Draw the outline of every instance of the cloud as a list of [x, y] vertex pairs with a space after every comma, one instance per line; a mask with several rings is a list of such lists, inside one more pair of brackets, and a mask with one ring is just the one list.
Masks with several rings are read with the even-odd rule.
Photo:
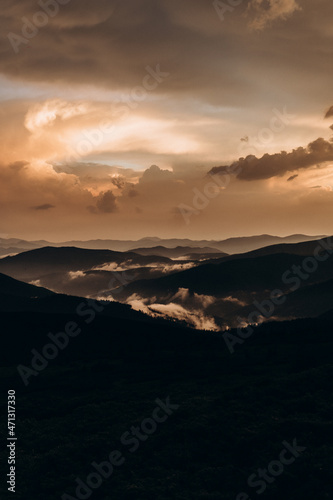
[[89, 205], [88, 208], [92, 213], [113, 213], [117, 212], [118, 208], [116, 201], [116, 197], [113, 193], [113, 192], [109, 190], [100, 194], [96, 202], [96, 206], [93, 206]]
[[72, 280], [79, 278], [81, 278], [85, 276], [85, 273], [82, 271], [71, 271], [69, 272], [68, 273], [69, 279]]
[[161, 271], [164, 273], [168, 273], [176, 271], [181, 271], [190, 269], [196, 266], [196, 264], [192, 262], [187, 262], [189, 263], [181, 264], [177, 264], [169, 265], [161, 266]]
[[58, 173], [65, 173], [76, 177], [78, 183], [83, 187], [89, 189], [92, 194], [96, 196], [103, 192], [110, 190], [110, 187], [114, 186], [121, 191], [126, 191], [133, 189], [133, 181], [137, 181], [137, 179], [141, 174], [129, 168], [123, 168], [117, 165], [112, 166], [96, 162], [85, 162], [75, 162], [53, 163], [53, 169]]
[[247, 305], [246, 302], [242, 301], [236, 297], [228, 296], [229, 297], [224, 297], [222, 300], [226, 302], [233, 303], [239, 306], [243, 307]]
[[183, 303], [193, 304], [195, 310], [200, 308], [205, 310], [209, 306], [213, 304], [216, 300], [213, 296], [204, 295], [204, 294], [191, 293], [188, 288], [179, 288], [175, 295], [169, 300], [173, 302], [179, 300]]
[[259, 30], [263, 29], [266, 25], [278, 19], [282, 19], [284, 20], [291, 16], [295, 11], [302, 10], [296, 1], [297, 0], [251, 0], [248, 6], [248, 12], [251, 14], [253, 18], [250, 23], [250, 27], [254, 29]]
[[[126, 303], [130, 305], [133, 309], [141, 311], [153, 317], [162, 317], [166, 319], [172, 319], [184, 322], [196, 329], [217, 331], [219, 330], [213, 318], [208, 316], [202, 311], [198, 309], [196, 310], [189, 310], [186, 306], [172, 302], [165, 304], [156, 302], [156, 296], [149, 299], [143, 298], [138, 294], [134, 294], [127, 299]], [[184, 289], [180, 289], [178, 298], [181, 298], [184, 294], [187, 295], [188, 290]]]
[[130, 189], [128, 192], [128, 197], [133, 198], [138, 196], [139, 194], [137, 190], [135, 189]]
[[32, 209], [37, 210], [47, 210], [51, 209], [56, 207], [55, 206], [51, 204], [44, 204], [40, 205], [32, 207]]
[[115, 186], [120, 190], [122, 190], [126, 185], [126, 180], [124, 176], [119, 175], [115, 175], [111, 177], [111, 183]]
[[[1, 209], [9, 235], [16, 231], [24, 232], [30, 240], [31, 220], [33, 216], [40, 235], [44, 239], [53, 239], [54, 232], [59, 231], [59, 236], [65, 227], [71, 228], [73, 237], [73, 228], [83, 228], [87, 223], [92, 225], [93, 217], [83, 216], [88, 205], [93, 206], [96, 202], [96, 198], [78, 182], [77, 177], [71, 174], [59, 173], [55, 172], [51, 165], [41, 161], [31, 162], [21, 161], [16, 164], [18, 168], [13, 168], [13, 164], [5, 164], [0, 162], [0, 191]], [[52, 225], [49, 218], [44, 214], [52, 212]], [[33, 209], [34, 215], [30, 214]]]
[[298, 177], [298, 174], [297, 174], [290, 176], [287, 180], [287, 182], [290, 182], [294, 180]]
[[[131, 91], [141, 84], [146, 73], [145, 68], [149, 65], [154, 68], [159, 64], [162, 70], [170, 73], [170, 77], [153, 91], [153, 96], [166, 96], [165, 103], [173, 95], [195, 99], [201, 104], [211, 103], [237, 107], [253, 99], [264, 104], [271, 103], [271, 93], [264, 94], [260, 84], [261, 78], [269, 78], [273, 96], [275, 90], [277, 99], [296, 85], [305, 98], [320, 87], [328, 93], [329, 84], [324, 82], [319, 73], [327, 69], [326, 58], [317, 56], [331, 41], [330, 16], [331, 0], [321, 2], [320, 8], [311, 0], [301, 0], [304, 5], [302, 19], [295, 19], [296, 26], [283, 26], [278, 33], [265, 30], [259, 40], [246, 30], [247, 20], [241, 15], [234, 15], [232, 23], [225, 23], [222, 30], [220, 20], [210, 3], [205, 0], [129, 0], [125, 2], [113, 2], [109, 0], [95, 0], [93, 9], [89, 0], [73, 0], [60, 8], [57, 16], [49, 17], [47, 26], [38, 30], [38, 34], [29, 40], [29, 45], [21, 44], [19, 53], [15, 54], [7, 36], [0, 37], [1, 73], [22, 82], [41, 82], [69, 89], [75, 95], [76, 88], [91, 85], [114, 92], [112, 97], [121, 100], [120, 95], [130, 96]], [[252, 23], [259, 27], [273, 20], [287, 17], [299, 9], [299, 0], [252, 0], [248, 5]], [[14, 3], [7, 0], [2, 5], [0, 19], [3, 32], [21, 35], [23, 26], [22, 17], [32, 19], [39, 7], [35, 0], [26, 0]], [[304, 74], [317, 75], [315, 86], [310, 87]], [[183, 99], [171, 107], [175, 115], [179, 107], [189, 105]], [[236, 60], [244, 63], [247, 75], [240, 74]], [[289, 78], [283, 77], [287, 69]], [[302, 76], [302, 81], [294, 76]], [[195, 52], [195, 57], [188, 56]]]
[[146, 170], [145, 171], [140, 180], [140, 183], [156, 182], [171, 180], [173, 179], [173, 173], [167, 170], [163, 170], [156, 165], [152, 165], [151, 167]]
[[77, 116], [84, 115], [88, 109], [84, 103], [71, 103], [59, 99], [55, 100], [49, 100], [43, 103], [37, 104], [30, 108], [25, 119], [25, 127], [31, 132], [36, 132], [44, 128], [49, 127], [58, 119], [65, 121]]
[[329, 118], [333, 116], [333, 106], [331, 106], [328, 110], [325, 115], [325, 118]]
[[215, 174], [228, 172], [230, 168], [234, 171], [237, 171], [237, 179], [251, 181], [256, 180], [269, 179], [277, 176], [281, 176], [288, 172], [292, 172], [301, 169], [310, 168], [328, 161], [333, 161], [333, 142], [326, 141], [322, 137], [310, 143], [306, 148], [300, 147], [289, 153], [283, 151], [274, 155], [266, 154], [260, 158], [251, 155], [245, 158], [241, 158], [230, 166], [215, 167], [209, 172]]
[[[331, 0], [314, 0], [243, 2], [222, 26], [211, 3], [204, 0], [132, 0], [116, 3], [108, 0], [71, 0], [33, 37], [15, 54], [6, 33], [22, 33], [23, 16], [31, 20], [39, 8], [37, 0], [5, 1], [1, 5], [0, 20], [4, 35], [0, 40], [1, 66], [0, 83], [1, 87], [0, 128], [2, 140], [0, 192], [3, 231], [30, 239], [73, 239], [105, 238], [109, 236], [110, 222], [114, 239], [139, 238], [148, 234], [189, 238], [220, 238], [253, 232], [317, 232], [316, 221], [324, 234], [329, 230], [330, 194], [314, 189], [309, 200], [311, 186], [333, 184], [327, 171], [309, 168], [306, 164], [331, 156], [312, 153], [305, 148], [282, 154], [310, 141], [309, 137], [325, 137], [315, 109], [326, 111], [330, 119], [332, 97], [328, 47], [332, 47]], [[296, 118], [286, 129], [276, 133], [270, 143], [260, 143], [260, 154], [269, 153], [264, 159], [254, 158], [242, 163], [244, 179], [276, 179], [262, 184], [233, 182], [198, 213], [195, 207], [188, 228], [178, 208], [181, 203], [194, 207], [194, 190], [204, 193], [207, 181], [204, 174], [215, 165], [227, 165], [244, 153], [234, 154], [238, 147], [247, 148], [260, 129], [268, 124], [273, 106], [288, 106]], [[171, 74], [141, 100], [144, 78], [153, 88], [154, 82], [147, 72], [147, 66]], [[241, 14], [250, 2], [252, 18], [270, 25], [270, 29], [254, 32], [246, 29], [249, 19]], [[303, 163], [307, 169], [296, 183], [285, 182]], [[303, 10], [282, 23], [270, 22], [290, 15], [295, 5], [301, 5]], [[26, 210], [51, 203], [57, 210]], [[111, 134], [102, 132], [101, 124], [111, 123]], [[293, 197], [287, 199], [285, 193], [293, 188]], [[32, 214], [37, 223], [29, 224]], [[284, 171], [291, 173], [280, 179]], [[103, 214], [99, 224], [97, 214]]]
[[162, 316], [167, 318], [171, 318], [175, 319], [179, 321], [184, 321], [190, 325], [194, 326], [194, 328], [202, 330], [209, 330], [218, 331], [219, 329], [215, 323], [214, 319], [206, 316], [199, 311], [190, 311], [178, 304], [171, 303], [169, 304], [155, 304], [148, 307], [154, 314], [154, 312]]
[[125, 259], [126, 254], [125, 256], [124, 254], [124, 261], [120, 263], [118, 262], [110, 262], [94, 267], [93, 269], [97, 271], [102, 271], [121, 272], [134, 269], [138, 269], [143, 266], [137, 263], [132, 263], [134, 262], [130, 259]]
[[41, 287], [42, 285], [40, 280], [39, 279], [37, 280], [33, 280], [28, 283], [32, 285], [34, 286]]
[[29, 163], [25, 161], [17, 161], [9, 165], [9, 168], [13, 170], [18, 172], [19, 171], [26, 167]]

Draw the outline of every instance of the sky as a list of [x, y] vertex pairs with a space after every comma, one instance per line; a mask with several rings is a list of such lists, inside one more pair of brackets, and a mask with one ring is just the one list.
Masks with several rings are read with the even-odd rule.
[[134, 239], [149, 236], [201, 239], [217, 239], [266, 233], [280, 235], [303, 233], [312, 235], [332, 234], [333, 206], [333, 112], [332, 71], [333, 5], [331, 0], [112, 0], [2, 0], [0, 18], [2, 33], [0, 40], [0, 214], [0, 237], [15, 237], [56, 241], [99, 238]]

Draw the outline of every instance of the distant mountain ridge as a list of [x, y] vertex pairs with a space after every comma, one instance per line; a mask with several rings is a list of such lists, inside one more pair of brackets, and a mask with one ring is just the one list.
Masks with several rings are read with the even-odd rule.
[[[217, 264], [223, 262], [241, 259], [246, 258], [254, 258], [267, 256], [277, 254], [285, 254], [303, 256], [309, 256], [313, 255], [316, 248], [318, 247], [319, 243], [322, 239], [295, 243], [283, 243], [279, 244], [271, 245], [261, 248], [244, 253], [235, 254], [231, 255], [223, 256], [220, 258], [214, 258], [211, 263]], [[206, 262], [209, 263], [209, 260]]]
[[[282, 243], [295, 243], [314, 240], [324, 238], [326, 235], [311, 236], [300, 234], [296, 234], [283, 237], [264, 234], [255, 236], [230, 238], [223, 240], [196, 240], [176, 238], [166, 239], [155, 237], [147, 237], [136, 240], [125, 240], [99, 239], [84, 241], [77, 240], [54, 243], [43, 240], [35, 241], [28, 241], [20, 239], [10, 238], [8, 239], [0, 238], [0, 250], [15, 249], [26, 250], [30, 250], [49, 246], [54, 247], [76, 247], [81, 248], [120, 251], [132, 251], [139, 248], [150, 248], [158, 246], [162, 246], [168, 248], [175, 248], [180, 246], [193, 247], [210, 247], [229, 254], [246, 252], [267, 246]], [[5, 253], [11, 253], [10, 251]]]

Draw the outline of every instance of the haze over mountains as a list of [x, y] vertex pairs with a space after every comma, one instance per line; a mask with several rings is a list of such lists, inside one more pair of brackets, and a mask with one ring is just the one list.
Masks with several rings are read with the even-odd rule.
[[[111, 301], [121, 302], [152, 317], [179, 321], [197, 329], [222, 330], [248, 324], [252, 313], [257, 312], [254, 322], [316, 317], [332, 309], [333, 261], [322, 257], [325, 253], [325, 240], [311, 240], [305, 236], [293, 236], [283, 239], [292, 242], [272, 245], [242, 253], [228, 255], [211, 247], [186, 246], [169, 248], [159, 245], [150, 248], [146, 247], [124, 252], [68, 247], [46, 247], [27, 251], [0, 259], [0, 272], [18, 280], [49, 289], [57, 293]], [[305, 273], [306, 279], [300, 279], [295, 269], [301, 270], [305, 258], [313, 259], [319, 244], [318, 263], [311, 273]], [[262, 302], [266, 303], [272, 292], [278, 289], [282, 298], [272, 311], [259, 307]], [[245, 240], [246, 244], [252, 246], [271, 238], [263, 236]], [[229, 243], [229, 248], [245, 244], [241, 238], [240, 241]], [[293, 243], [302, 237], [305, 241]]]
[[[274, 311], [268, 311], [268, 318], [278, 320], [317, 316], [330, 309], [332, 294], [330, 290], [330, 284], [333, 277], [333, 259], [325, 258], [326, 250], [315, 241], [296, 244], [289, 244], [273, 246], [247, 253], [211, 260], [191, 269], [155, 279], [132, 282], [118, 294], [121, 299], [151, 314], [161, 315], [167, 314], [173, 317], [181, 316], [179, 309], [182, 308], [183, 315], [193, 319], [194, 315], [211, 325], [215, 324], [215, 329], [237, 326], [248, 323], [248, 316], [259, 309], [257, 304], [269, 299], [272, 292], [278, 289], [284, 303], [274, 307]], [[303, 264], [308, 259], [313, 259], [319, 246], [317, 254], [320, 260], [310, 272], [302, 272]], [[253, 321], [266, 321], [265, 307]], [[312, 297], [311, 307], [308, 307]]]
[[19, 280], [23, 280], [39, 286], [44, 286], [60, 293], [67, 293], [72, 295], [87, 296], [101, 295], [105, 290], [109, 291], [136, 279], [142, 279], [150, 277], [157, 277], [169, 272], [185, 269], [197, 265], [197, 261], [189, 260], [174, 261], [166, 257], [151, 255], [142, 255], [132, 252], [116, 252], [108, 250], [82, 249], [74, 247], [45, 247], [27, 251], [0, 259], [0, 271]]
[[160, 245], [155, 247], [137, 248], [133, 249], [132, 251], [141, 255], [155, 255], [164, 256], [173, 259], [181, 258], [184, 259], [189, 258], [200, 259], [204, 259], [218, 257], [223, 257], [227, 255], [227, 254], [215, 248], [205, 247], [178, 246], [174, 248], [170, 248]]
[[6, 254], [14, 252], [18, 250], [28, 250], [50, 246], [57, 247], [75, 247], [91, 249], [107, 249], [115, 251], [127, 251], [144, 248], [150, 248], [158, 246], [162, 246], [168, 248], [174, 248], [178, 246], [197, 247], [201, 248], [207, 247], [227, 253], [240, 253], [257, 249], [266, 246], [281, 243], [294, 243], [322, 238], [323, 236], [309, 236], [300, 234], [282, 237], [266, 235], [232, 238], [220, 241], [210, 240], [171, 239], [163, 239], [155, 237], [148, 237], [137, 240], [94, 240], [84, 241], [76, 240], [57, 243], [53, 243], [44, 240], [34, 241], [29, 241], [12, 238], [0, 238], [0, 251]]

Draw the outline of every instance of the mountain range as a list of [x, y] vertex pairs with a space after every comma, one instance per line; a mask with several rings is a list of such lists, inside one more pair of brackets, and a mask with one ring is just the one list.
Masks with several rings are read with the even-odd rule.
[[[129, 252], [116, 252], [105, 250], [48, 247], [27, 251], [0, 260], [0, 272], [13, 278], [49, 289], [57, 293], [120, 302], [152, 317], [182, 322], [198, 329], [220, 330], [248, 323], [252, 313], [259, 310], [256, 320], [265, 321], [269, 319], [280, 320], [313, 317], [323, 314], [331, 309], [333, 274], [333, 258], [321, 258], [325, 253], [325, 239], [295, 243], [287, 243], [269, 246], [241, 254], [227, 255], [221, 253], [215, 254], [211, 246], [207, 249], [204, 259], [198, 246], [189, 260], [177, 260], [193, 247], [177, 247], [173, 249], [162, 247], [152, 247], [152, 252], [160, 255], [149, 255], [149, 250], [145, 249]], [[270, 296], [277, 289], [281, 297], [279, 304], [274, 305], [274, 310], [265, 315], [259, 307], [262, 302], [271, 302]], [[303, 268], [305, 259], [313, 259], [319, 247], [318, 261], [315, 269], [307, 274], [304, 270], [301, 279], [295, 271]]]
[[[306, 447], [297, 461], [271, 488], [271, 500], [327, 498], [332, 476], [326, 471], [332, 464], [332, 447], [329, 439], [332, 417], [333, 260], [318, 241], [298, 243], [280, 244], [242, 254], [212, 257], [207, 260], [179, 261], [167, 257], [71, 248], [40, 248], [0, 260], [1, 270], [22, 277], [22, 281], [0, 273], [0, 313], [2, 334], [0, 338], [0, 387], [6, 396], [9, 388], [15, 390], [19, 407], [16, 430], [21, 439], [17, 461], [20, 472], [20, 499], [55, 500], [64, 496], [64, 492], [76, 499], [74, 478], [86, 478], [91, 472], [91, 463], [100, 464], [110, 455], [110, 450], [121, 449], [126, 460], [109, 481], [104, 481], [96, 498], [152, 499], [159, 498], [209, 499], [236, 498], [237, 491], [246, 490], [248, 474], [268, 464], [280, 452], [282, 441]], [[134, 454], [121, 447], [120, 439], [128, 430], [150, 421], [157, 400], [166, 403], [170, 402], [176, 410]], [[266, 323], [241, 331], [238, 318], [244, 321], [254, 310], [254, 300], [260, 302], [260, 309], [270, 310], [271, 291], [280, 288], [284, 302], [265, 318]], [[103, 275], [106, 285], [110, 277], [123, 279], [114, 290], [102, 289], [110, 300], [92, 300], [81, 296], [95, 293]], [[37, 277], [48, 282], [58, 280], [58, 293], [24, 282]], [[295, 281], [283, 280], [282, 276], [293, 269], [307, 274], [294, 291]], [[77, 282], [78, 295], [59, 293], [69, 281]], [[5, 478], [8, 455], [5, 447], [0, 453], [0, 469]], [[64, 336], [67, 325], [77, 325], [79, 333], [74, 337]], [[232, 355], [225, 338], [238, 339]], [[154, 264], [164, 272], [154, 277], [148, 267]], [[1, 410], [7, 413], [7, 397], [0, 404]], [[308, 479], [304, 485], [298, 479], [306, 475]], [[111, 263], [114, 270], [100, 270]], [[174, 266], [191, 265], [185, 271]], [[314, 259], [318, 265], [308, 272]], [[0, 486], [4, 499], [6, 489]], [[145, 268], [146, 278], [140, 279]]]
[[158, 246], [162, 246], [166, 248], [174, 248], [178, 246], [197, 247], [201, 248], [206, 247], [229, 254], [246, 252], [270, 245], [282, 243], [294, 243], [323, 238], [325, 235], [317, 236], [309, 236], [301, 234], [289, 235], [291, 236], [282, 237], [267, 235], [231, 238], [223, 240], [195, 240], [174, 238], [170, 239], [163, 239], [155, 237], [148, 237], [137, 240], [95, 240], [83, 241], [77, 240], [54, 243], [45, 240], [33, 241], [11, 238], [0, 238], [0, 251], [11, 250], [6, 252], [6, 254], [11, 253], [16, 250], [28, 250], [50, 246], [57, 247], [74, 247], [92, 249], [107, 249], [115, 251], [130, 251], [135, 249], [150, 248]]

